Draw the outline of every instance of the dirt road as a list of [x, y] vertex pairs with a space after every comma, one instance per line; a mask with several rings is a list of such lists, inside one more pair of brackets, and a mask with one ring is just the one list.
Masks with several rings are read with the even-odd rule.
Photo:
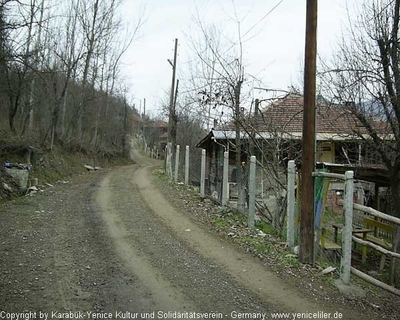
[[[47, 187], [42, 193], [13, 202], [1, 207], [0, 264], [0, 319], [70, 319], [102, 319], [185, 318], [256, 319], [273, 318], [275, 312], [288, 312], [305, 313], [303, 317], [314, 317], [307, 312], [318, 312], [314, 318], [321, 319], [342, 315], [344, 319], [371, 319], [354, 310], [318, 305], [304, 298], [299, 290], [283, 284], [281, 280], [250, 256], [217, 238], [191, 221], [188, 217], [171, 206], [154, 185], [151, 172], [158, 163], [132, 152], [137, 164], [80, 176], [68, 182], [62, 182], [53, 187]], [[290, 314], [288, 319], [294, 319], [296, 315]]]

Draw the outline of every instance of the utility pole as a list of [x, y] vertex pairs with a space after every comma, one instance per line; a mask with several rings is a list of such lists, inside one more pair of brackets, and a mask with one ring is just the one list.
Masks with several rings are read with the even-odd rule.
[[174, 59], [172, 63], [168, 58], [168, 61], [172, 67], [173, 68], [172, 77], [171, 89], [170, 96], [169, 115], [168, 132], [168, 142], [171, 142], [172, 161], [173, 161], [175, 152], [176, 138], [176, 126], [175, 103], [175, 98], [174, 100], [175, 93], [175, 89], [177, 58], [177, 52], [178, 40], [176, 37], [175, 41], [174, 54]]
[[301, 263], [310, 264], [314, 265], [315, 260], [314, 257], [314, 180], [312, 176], [315, 165], [315, 105], [316, 83], [316, 63], [317, 41], [317, 0], [307, 0], [306, 27], [305, 59], [304, 82], [304, 102], [302, 152], [301, 179], [301, 203], [300, 226], [300, 244], [299, 259]]
[[174, 99], [173, 108], [174, 112], [174, 116], [176, 119], [175, 109], [176, 111], [176, 105], [178, 92], [179, 86], [179, 80], [180, 79], [176, 80], [176, 85]]
[[170, 132], [171, 140], [172, 152], [171, 157], [171, 161], [175, 161], [177, 155], [176, 154], [176, 149], [177, 141], [176, 143], [177, 127], [177, 123], [176, 106], [179, 84], [179, 80], [180, 79], [176, 80], [176, 84], [174, 97], [173, 108], [173, 112], [171, 118], [171, 128]]

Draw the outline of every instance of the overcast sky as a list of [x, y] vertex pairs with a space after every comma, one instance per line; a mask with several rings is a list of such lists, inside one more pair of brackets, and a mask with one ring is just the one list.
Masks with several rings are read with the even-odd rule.
[[[193, 17], [199, 15], [205, 24], [216, 23], [225, 31], [236, 37], [237, 24], [234, 20], [234, 3], [241, 22], [242, 35], [251, 29], [247, 36], [253, 38], [244, 42], [244, 57], [247, 73], [254, 75], [263, 82], [263, 86], [270, 88], [285, 89], [292, 84], [300, 85], [303, 60], [305, 36], [305, 16], [306, 0], [284, 0], [270, 14], [266, 16], [281, 0], [150, 0], [146, 1], [124, 0], [123, 11], [125, 19], [135, 21], [144, 4], [146, 21], [140, 31], [140, 39], [134, 42], [124, 57], [123, 74], [127, 79], [137, 106], [144, 97], [147, 101], [146, 107], [153, 115], [158, 114], [162, 99], [167, 101], [171, 83], [172, 68], [166, 60], [173, 58], [174, 39], [179, 38], [177, 77], [182, 83], [187, 75], [187, 67], [192, 55], [188, 35], [197, 32]], [[338, 40], [341, 36], [341, 31], [348, 21], [348, 7], [351, 13], [357, 0], [320, 0], [318, 6], [318, 53], [324, 57], [329, 57]]]

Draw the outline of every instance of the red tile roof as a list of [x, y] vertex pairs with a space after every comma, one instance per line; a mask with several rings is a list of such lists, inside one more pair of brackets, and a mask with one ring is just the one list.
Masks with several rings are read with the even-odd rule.
[[[260, 118], [256, 121], [256, 126], [259, 131], [279, 132], [288, 133], [301, 133], [303, 130], [303, 117], [304, 101], [303, 96], [296, 94], [289, 94], [284, 97], [276, 100], [268, 106], [261, 110]], [[346, 106], [330, 105], [322, 103], [317, 103], [316, 123], [317, 121], [316, 133], [342, 135], [353, 135], [366, 133], [366, 129], [362, 125], [360, 121], [350, 112]], [[374, 120], [373, 124], [382, 134], [387, 125], [383, 121]]]
[[[295, 94], [288, 94], [288, 95], [275, 101], [268, 106], [261, 110], [261, 115], [257, 123], [258, 130], [263, 131], [272, 131], [288, 133], [300, 133], [303, 129], [303, 117], [304, 101], [303, 96]], [[366, 133], [365, 129], [357, 118], [345, 107], [341, 106], [318, 103], [316, 117], [316, 133], [351, 135], [358, 133]]]

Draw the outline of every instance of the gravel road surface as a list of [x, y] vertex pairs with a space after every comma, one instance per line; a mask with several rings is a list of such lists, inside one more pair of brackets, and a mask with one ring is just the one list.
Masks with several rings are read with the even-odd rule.
[[275, 312], [287, 312], [304, 313], [299, 315], [289, 314], [288, 320], [296, 317], [323, 319], [338, 317], [342, 314], [342, 319], [371, 319], [350, 308], [321, 305], [306, 298], [299, 289], [283, 283], [274, 273], [263, 266], [255, 258], [238, 250], [228, 242], [221, 240], [189, 219], [184, 213], [174, 208], [155, 186], [151, 172], [160, 163], [144, 157], [133, 151], [132, 156], [138, 164], [78, 176], [70, 181], [62, 181], [53, 186], [45, 186], [42, 192], [3, 205], [0, 211], [0, 319], [177, 319], [203, 319], [207, 318], [232, 319], [272, 319]]

